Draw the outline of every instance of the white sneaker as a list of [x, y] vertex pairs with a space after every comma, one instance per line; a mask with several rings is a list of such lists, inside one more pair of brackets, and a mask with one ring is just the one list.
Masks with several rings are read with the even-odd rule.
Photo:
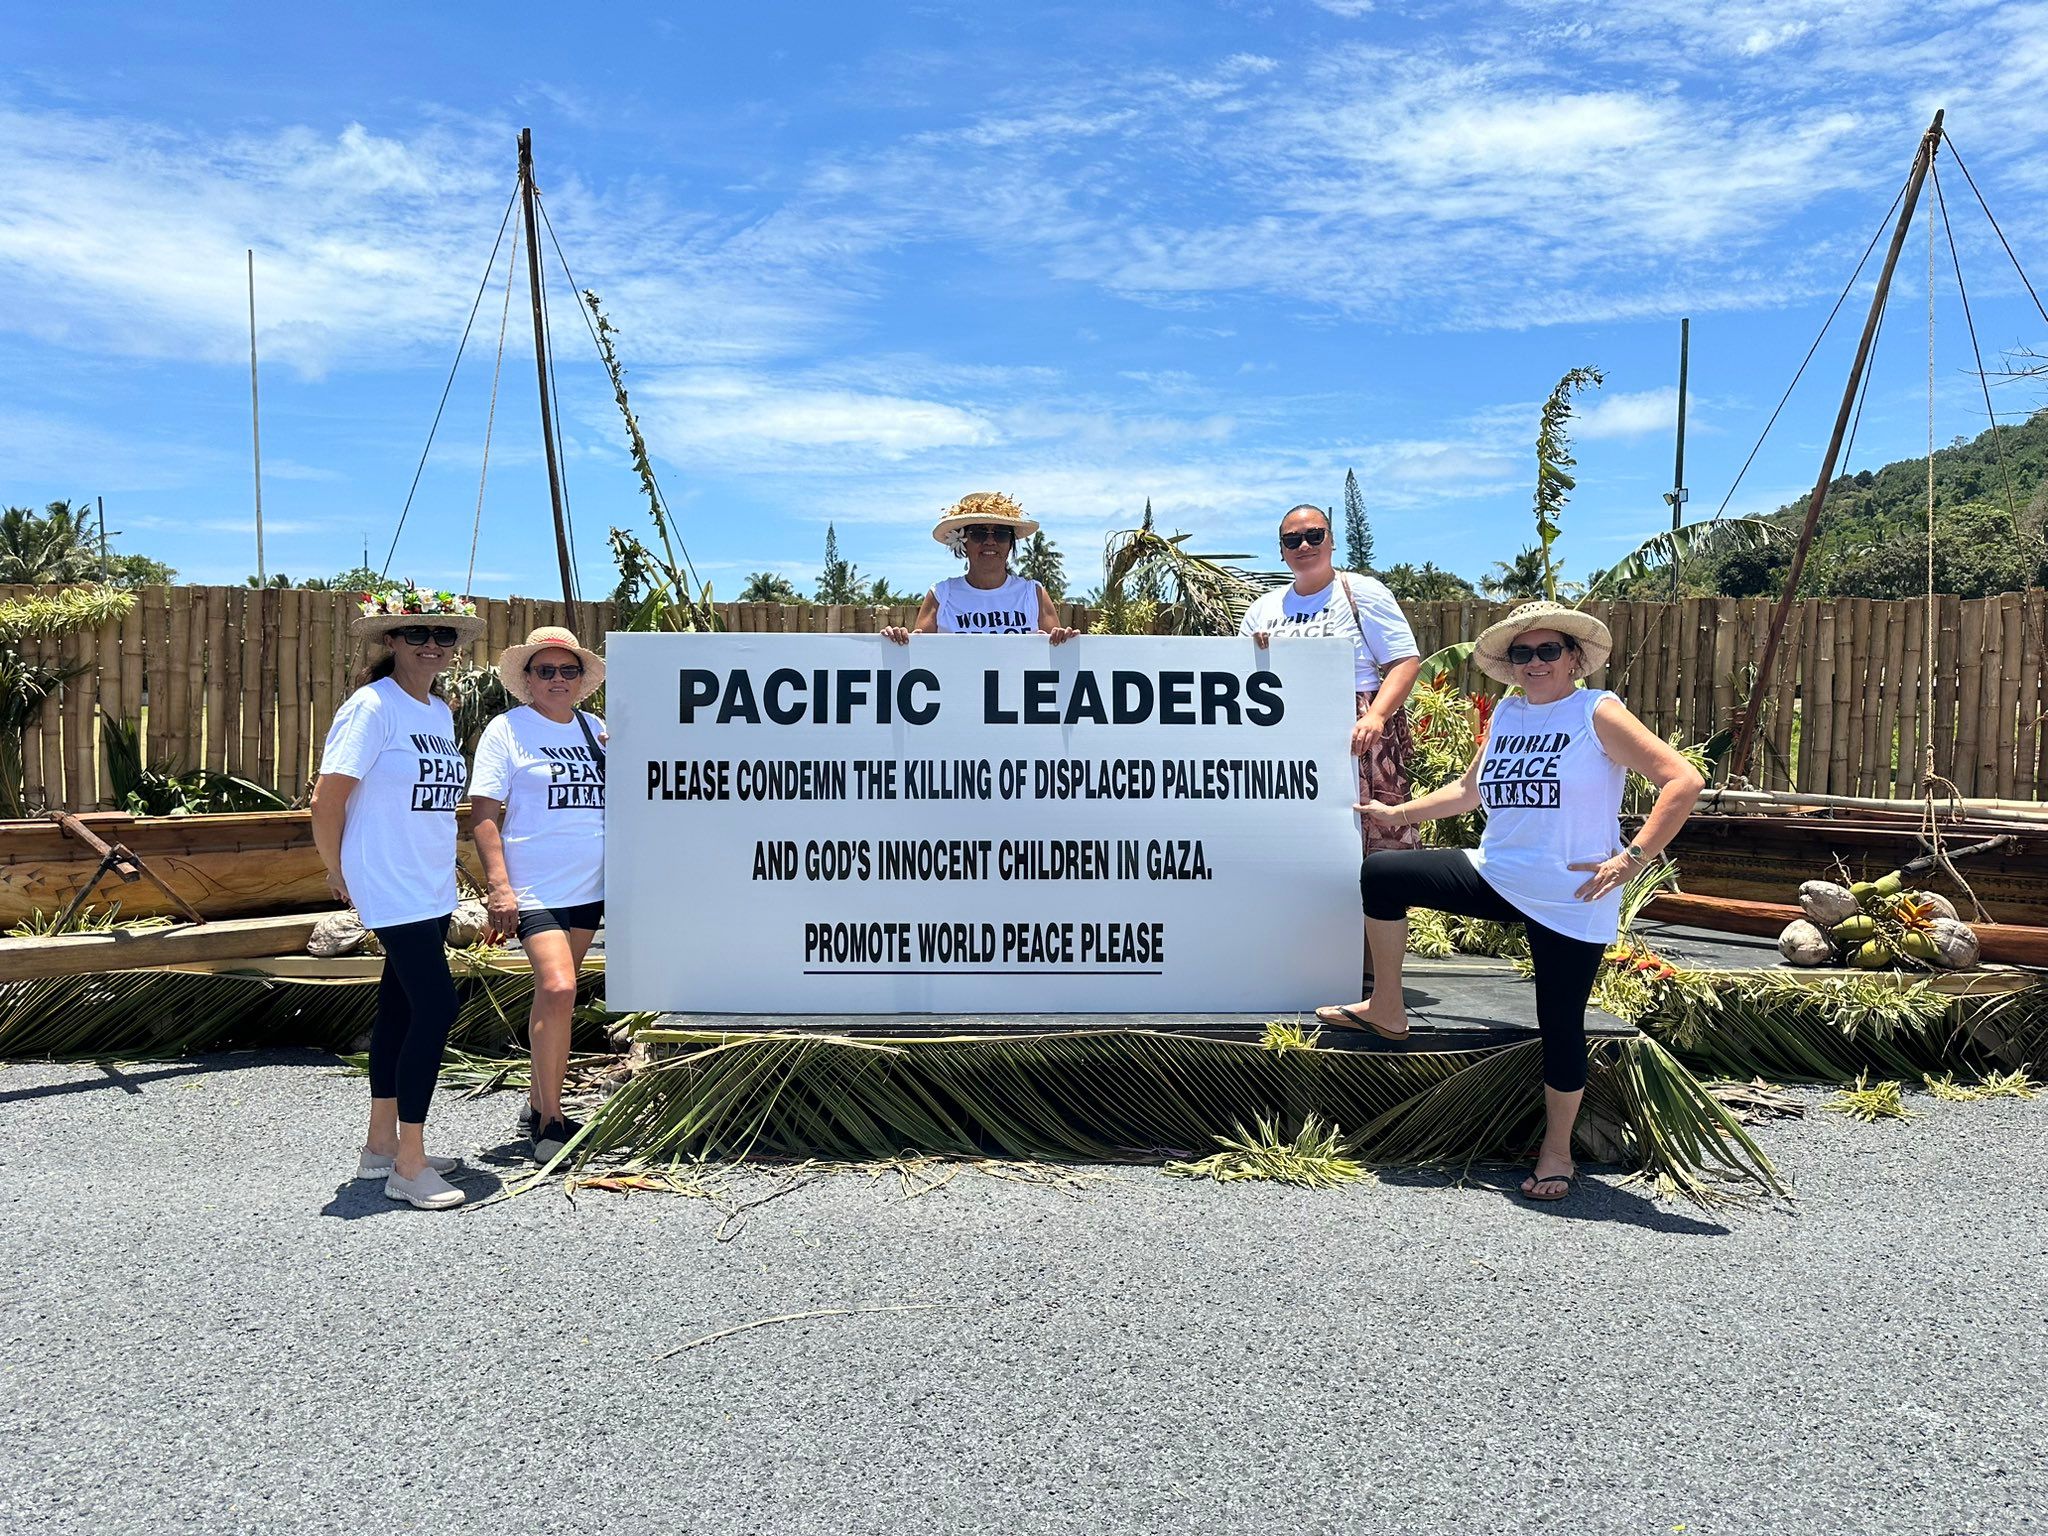
[[418, 1208], [432, 1210], [448, 1209], [462, 1204], [467, 1199], [463, 1191], [448, 1183], [431, 1167], [427, 1167], [415, 1178], [405, 1179], [394, 1171], [385, 1180], [385, 1192], [388, 1198], [405, 1201]]
[[[394, 1156], [373, 1153], [366, 1148], [361, 1152], [355, 1177], [360, 1180], [387, 1178], [392, 1173], [395, 1162]], [[438, 1174], [447, 1174], [460, 1168], [462, 1164], [460, 1157], [428, 1155], [425, 1160], [428, 1167]]]

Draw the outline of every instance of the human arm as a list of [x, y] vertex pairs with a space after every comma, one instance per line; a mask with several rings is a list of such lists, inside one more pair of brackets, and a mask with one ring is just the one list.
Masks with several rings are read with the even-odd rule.
[[896, 644], [906, 645], [912, 634], [936, 633], [938, 608], [935, 592], [928, 590], [920, 606], [919, 612], [911, 627], [885, 626], [880, 632]]
[[505, 808], [504, 801], [472, 793], [470, 831], [485, 873], [488, 922], [485, 940], [490, 943], [499, 943], [514, 937], [518, 927], [518, 900], [510, 880], [503, 849], [502, 822]]
[[1367, 710], [1355, 720], [1352, 733], [1351, 750], [1354, 756], [1362, 756], [1375, 745], [1396, 713], [1403, 708], [1419, 674], [1421, 663], [1419, 656], [1410, 655], [1392, 663], [1384, 672], [1380, 686]]
[[1240, 623], [1239, 636], [1252, 638], [1258, 650], [1264, 651], [1269, 648], [1271, 637], [1271, 621], [1266, 607], [1261, 599], [1254, 599], [1247, 607]]
[[310, 807], [310, 820], [317, 849], [325, 870], [329, 888], [338, 900], [353, 905], [342, 870], [341, 849], [348, 801], [360, 779], [343, 774], [322, 772], [316, 781]]
[[1038, 629], [1047, 634], [1052, 645], [1059, 645], [1081, 633], [1079, 629], [1062, 626], [1053, 600], [1042, 584], [1036, 582], [1039, 608]]
[[1419, 825], [1423, 822], [1466, 814], [1480, 807], [1478, 776], [1485, 749], [1483, 743], [1472, 761], [1458, 779], [1434, 791], [1404, 803], [1389, 805], [1374, 801], [1354, 805], [1354, 809], [1382, 828], [1396, 828]]
[[1595, 900], [1624, 885], [1634, 872], [1666, 848], [1690, 813], [1704, 787], [1704, 777], [1672, 745], [1653, 734], [1618, 698], [1609, 696], [1596, 706], [1593, 718], [1596, 735], [1609, 758], [1649, 780], [1659, 790], [1653, 808], [1634, 844], [1645, 856], [1640, 862], [1623, 850], [1604, 858], [1570, 863], [1567, 868], [1590, 875], [1575, 893], [1580, 900]]

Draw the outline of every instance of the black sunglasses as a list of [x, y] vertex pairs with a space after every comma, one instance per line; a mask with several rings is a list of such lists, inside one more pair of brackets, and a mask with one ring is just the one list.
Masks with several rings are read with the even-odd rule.
[[568, 664], [529, 664], [524, 670], [540, 679], [551, 681], [559, 677], [564, 680], [574, 681], [584, 675], [585, 667], [577, 662]]
[[1014, 530], [1006, 527], [979, 525], [968, 525], [963, 530], [964, 538], [974, 542], [1011, 542], [1014, 538]]
[[424, 646], [430, 642], [442, 647], [452, 646], [459, 640], [459, 632], [453, 627], [413, 625], [391, 631], [407, 644], [416, 647]]
[[1280, 536], [1282, 545], [1288, 549], [1296, 549], [1305, 543], [1312, 548], [1321, 546], [1325, 540], [1328, 530], [1321, 528], [1313, 528], [1299, 532], [1284, 533]]
[[1536, 660], [1551, 663], [1557, 661], [1568, 651], [1576, 651], [1576, 644], [1570, 641], [1560, 642], [1543, 642], [1533, 647], [1521, 644], [1509, 645], [1507, 656], [1512, 665], [1524, 665]]

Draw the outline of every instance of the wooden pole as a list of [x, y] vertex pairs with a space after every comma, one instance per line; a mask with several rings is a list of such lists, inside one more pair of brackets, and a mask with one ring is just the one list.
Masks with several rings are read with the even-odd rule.
[[568, 545], [560, 470], [556, 460], [537, 231], [530, 129], [522, 129], [519, 140], [518, 176], [525, 231], [544, 454], [546, 461], [564, 604], [574, 602], [573, 570]]
[[1682, 318], [1678, 386], [1674, 488], [1666, 499], [1671, 503], [1674, 544], [1671, 556], [1671, 601], [1678, 602], [1681, 594], [1680, 561], [1675, 538], [1681, 527], [1684, 505], [1688, 498], [1684, 480], [1684, 461], [1689, 350], [1689, 318]]
[[1903, 204], [1880, 274], [1831, 435], [1779, 602], [1774, 614], [1746, 707], [1742, 712], [1728, 763], [1728, 778], [1746, 776], [1759, 712], [1767, 691], [1786, 619], [1790, 611], [1851, 417], [1900, 253], [1941, 135], [1944, 112], [1938, 109], [1917, 150], [1904, 195]]
[[260, 422], [258, 410], [258, 376], [253, 271], [253, 248], [247, 251], [248, 296], [251, 363], [252, 421], [252, 453], [254, 476], [256, 553], [256, 573], [259, 587], [266, 581], [261, 498], [260, 449]]

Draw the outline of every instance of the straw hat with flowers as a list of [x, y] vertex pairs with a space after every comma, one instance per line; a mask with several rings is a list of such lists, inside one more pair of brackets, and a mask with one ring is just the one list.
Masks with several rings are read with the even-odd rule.
[[960, 531], [969, 526], [1000, 526], [1012, 529], [1015, 540], [1021, 541], [1039, 531], [1040, 524], [1027, 516], [1019, 503], [1002, 492], [974, 492], [944, 510], [933, 530], [934, 539], [957, 553], [963, 553]]
[[556, 649], [573, 652], [584, 668], [574, 699], [578, 703], [603, 685], [606, 664], [601, 656], [582, 645], [571, 630], [558, 626], [542, 626], [531, 631], [524, 643], [508, 647], [498, 661], [497, 672], [507, 692], [523, 703], [532, 703], [532, 679], [526, 668], [534, 656], [545, 650]]
[[358, 616], [351, 621], [350, 631], [353, 638], [386, 644], [391, 631], [417, 626], [456, 630], [458, 645], [466, 645], [484, 634], [486, 621], [478, 615], [474, 599], [451, 592], [424, 590], [408, 581], [395, 588], [358, 594]]
[[1479, 669], [1495, 680], [1512, 686], [1517, 680], [1506, 652], [1518, 636], [1531, 631], [1550, 630], [1570, 637], [1578, 646], [1578, 674], [1584, 676], [1604, 666], [1612, 651], [1612, 637], [1606, 625], [1590, 614], [1545, 599], [1521, 604], [1483, 630], [1475, 643], [1474, 660]]

